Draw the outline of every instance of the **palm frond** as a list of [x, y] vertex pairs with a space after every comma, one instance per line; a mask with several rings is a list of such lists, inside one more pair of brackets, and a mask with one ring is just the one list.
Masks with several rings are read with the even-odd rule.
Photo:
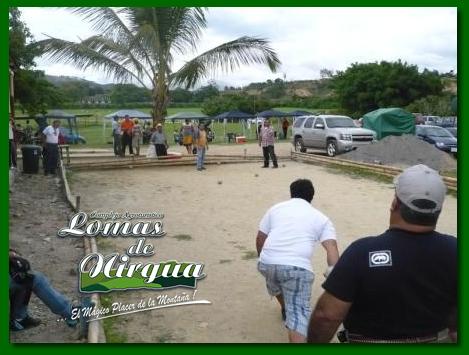
[[118, 13], [111, 8], [107, 7], [71, 7], [67, 9], [72, 10], [72, 13], [80, 15], [84, 19], [92, 24], [93, 30], [107, 37], [114, 38], [132, 36], [132, 32], [118, 15]]
[[183, 85], [187, 88], [193, 87], [196, 83], [212, 74], [219, 69], [225, 72], [233, 71], [243, 65], [254, 64], [266, 64], [273, 73], [279, 68], [281, 63], [273, 49], [268, 44], [268, 40], [261, 38], [244, 36], [216, 47], [198, 56], [185, 64], [182, 68], [172, 75], [171, 79], [173, 84], [178, 85]]
[[[129, 45], [129, 51], [134, 52], [134, 57], [146, 62], [147, 66], [153, 67], [154, 63], [151, 60], [148, 52], [143, 48], [139, 46], [139, 42], [135, 40], [134, 35], [138, 29], [138, 25], [133, 22], [132, 15], [132, 8], [123, 8], [115, 10], [107, 7], [69, 7], [68, 9], [74, 13], [80, 15], [92, 24], [92, 28], [103, 36], [118, 42]], [[120, 15], [127, 19], [128, 24], [126, 25], [119, 15]]]
[[136, 31], [143, 25], [147, 25], [152, 26], [157, 36], [157, 40], [154, 44], [157, 51], [162, 51], [166, 53], [172, 49], [184, 54], [188, 50], [194, 50], [200, 38], [202, 31], [206, 26], [205, 8], [166, 7], [154, 7], [150, 8], [133, 8], [126, 10], [135, 26]]
[[206, 20], [204, 10], [203, 8], [173, 8], [169, 17], [173, 19], [164, 33], [166, 37], [166, 42], [170, 44], [170, 49], [182, 54], [186, 53], [189, 50], [195, 50], [203, 29], [206, 28]]
[[109, 77], [113, 77], [117, 80], [123, 82], [134, 79], [144, 86], [146, 86], [142, 79], [131, 70], [128, 69], [124, 64], [119, 62], [120, 53], [112, 50], [109, 46], [104, 47], [96, 37], [82, 41], [81, 43], [72, 42], [50, 37], [49, 39], [43, 40], [35, 43], [40, 52], [51, 60], [56, 62], [60, 62], [66, 64], [71, 64], [82, 70], [89, 68], [94, 68], [103, 71]]

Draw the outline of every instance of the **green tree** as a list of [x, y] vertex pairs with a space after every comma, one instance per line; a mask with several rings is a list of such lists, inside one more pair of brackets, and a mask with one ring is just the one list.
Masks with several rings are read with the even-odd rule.
[[49, 107], [53, 106], [57, 107], [63, 100], [62, 96], [55, 86], [46, 81], [43, 71], [31, 70], [35, 65], [34, 58], [38, 53], [37, 49], [28, 45], [28, 43], [34, 40], [27, 26], [20, 20], [21, 12], [15, 7], [9, 7], [9, 64], [14, 73], [15, 101], [18, 101], [22, 110], [30, 115], [41, 113], [45, 113]]
[[20, 104], [21, 110], [31, 116], [40, 113], [45, 114], [49, 108], [58, 107], [61, 105], [64, 99], [60, 91], [45, 79], [44, 72], [40, 71], [36, 71], [19, 69], [15, 75], [15, 96]]
[[414, 101], [429, 95], [440, 95], [443, 87], [439, 76], [437, 72], [432, 72], [425, 69], [422, 73], [419, 73], [417, 66], [400, 62], [389, 62], [383, 61], [379, 63], [354, 64], [345, 71], [337, 73], [333, 80], [333, 85], [340, 104], [343, 108], [353, 115], [359, 116], [381, 107], [405, 107]]
[[222, 95], [211, 98], [205, 101], [202, 105], [202, 112], [207, 115], [211, 116], [215, 116], [223, 112], [233, 110], [239, 110], [247, 113], [254, 114], [271, 108], [272, 104], [268, 100], [262, 99], [256, 96], [236, 95], [229, 94], [227, 95]]
[[193, 93], [189, 90], [188, 90], [181, 88], [177, 88], [174, 90], [170, 91], [170, 93], [171, 101], [177, 103], [186, 103], [191, 102], [193, 97]]
[[440, 96], [430, 95], [424, 98], [415, 101], [408, 105], [406, 109], [411, 112], [416, 112], [421, 113], [425, 115], [450, 116], [456, 113], [453, 110], [452, 103], [455, 98], [448, 94]]
[[131, 84], [118, 84], [114, 85], [110, 93], [111, 101], [114, 104], [122, 104], [140, 102], [147, 102], [151, 101], [151, 94], [150, 90]]
[[25, 24], [20, 20], [21, 12], [15, 7], [9, 7], [9, 64], [11, 69], [15, 72], [21, 69], [28, 69], [35, 66], [34, 59], [38, 51], [27, 46], [28, 42], [32, 42], [33, 37]]
[[206, 26], [205, 8], [170, 7], [166, 8], [122, 8], [118, 10], [104, 7], [100, 8], [76, 8], [72, 11], [93, 24], [94, 29], [101, 33], [78, 42], [72, 42], [56, 38], [51, 38], [38, 42], [41, 52], [48, 55], [52, 60], [73, 64], [77, 67], [84, 70], [90, 67], [98, 69], [120, 81], [134, 81], [152, 90], [153, 117], [156, 122], [162, 120], [169, 102], [169, 87], [183, 85], [187, 88], [191, 88], [202, 79], [219, 69], [226, 71], [235, 69], [242, 65], [257, 63], [266, 65], [274, 72], [279, 66], [280, 62], [274, 50], [270, 48], [266, 39], [244, 36], [216, 47], [201, 54], [189, 61], [177, 71], [173, 73], [172, 66], [176, 55], [182, 55], [196, 50], [202, 31]]
[[203, 101], [219, 95], [219, 91], [217, 87], [215, 85], [211, 84], [210, 85], [204, 86], [193, 92], [193, 101], [196, 102], [203, 102]]
[[282, 79], [278, 78], [273, 81], [269, 80], [267, 81], [268, 85], [263, 91], [263, 96], [270, 99], [278, 99], [286, 95], [286, 87], [285, 83]]

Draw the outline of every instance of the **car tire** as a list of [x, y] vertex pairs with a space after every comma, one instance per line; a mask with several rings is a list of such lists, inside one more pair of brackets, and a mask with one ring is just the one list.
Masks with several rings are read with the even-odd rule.
[[328, 140], [326, 146], [326, 151], [328, 156], [330, 157], [334, 157], [337, 153], [337, 144], [335, 140]]
[[306, 148], [304, 147], [304, 143], [302, 138], [298, 137], [299, 138], [295, 138], [295, 151], [300, 151], [298, 152], [304, 153], [306, 152]]

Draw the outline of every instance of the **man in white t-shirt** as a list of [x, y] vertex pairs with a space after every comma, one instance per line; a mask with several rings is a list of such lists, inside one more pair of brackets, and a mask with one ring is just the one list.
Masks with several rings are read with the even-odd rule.
[[306, 179], [298, 179], [290, 185], [291, 199], [277, 204], [270, 208], [261, 220], [256, 240], [256, 246], [259, 257], [258, 270], [266, 279], [266, 284], [269, 294], [276, 297], [282, 307], [282, 316], [288, 329], [289, 342], [305, 342], [311, 310], [310, 300], [314, 275], [312, 268], [311, 261], [315, 245], [320, 243], [326, 251], [328, 267], [325, 276], [331, 271], [339, 257], [337, 245], [335, 228], [329, 218], [310, 205], [314, 195], [314, 188], [312, 182]]
[[58, 147], [59, 133], [60, 120], [54, 120], [52, 124], [48, 126], [43, 130], [44, 142], [44, 171], [45, 175], [51, 174], [55, 174], [58, 163], [58, 154], [59, 156]]

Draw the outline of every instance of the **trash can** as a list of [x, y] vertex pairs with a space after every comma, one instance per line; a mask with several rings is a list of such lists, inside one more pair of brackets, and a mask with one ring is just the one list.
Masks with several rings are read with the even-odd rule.
[[37, 174], [39, 170], [39, 161], [41, 157], [41, 153], [42, 149], [40, 146], [34, 145], [23, 145], [21, 149], [22, 153], [23, 168], [23, 172], [31, 174]]

